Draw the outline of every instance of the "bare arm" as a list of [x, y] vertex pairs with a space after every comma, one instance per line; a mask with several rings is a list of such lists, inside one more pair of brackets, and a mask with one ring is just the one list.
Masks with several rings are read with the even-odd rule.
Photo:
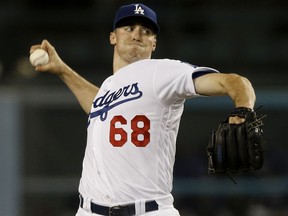
[[[197, 93], [199, 94], [215, 96], [218, 95], [228, 95], [233, 101], [236, 107], [245, 107], [253, 110], [256, 98], [254, 90], [249, 80], [244, 77], [240, 76], [236, 74], [211, 73], [210, 73], [199, 77], [194, 80], [195, 88]], [[242, 121], [236, 118], [231, 118], [229, 123], [238, 123]]]
[[49, 63], [47, 65], [41, 66], [36, 67], [35, 70], [42, 72], [49, 72], [58, 75], [73, 93], [77, 99], [84, 111], [88, 114], [90, 111], [91, 106], [94, 99], [99, 90], [99, 88], [86, 80], [74, 71], [67, 65], [64, 63], [58, 55], [55, 49], [47, 40], [43, 40], [42, 45], [35, 45], [31, 47], [30, 52], [31, 54], [36, 48], [41, 48], [47, 51], [49, 55], [50, 59]]

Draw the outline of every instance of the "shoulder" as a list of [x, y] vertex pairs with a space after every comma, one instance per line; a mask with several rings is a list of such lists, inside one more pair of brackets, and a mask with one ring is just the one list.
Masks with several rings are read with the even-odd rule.
[[186, 64], [187, 66], [189, 65], [191, 67], [197, 67], [190, 64], [183, 62], [179, 60], [177, 60], [165, 58], [166, 59], [148, 59], [140, 60], [131, 64], [130, 65], [130, 66], [143, 65], [153, 65], [157, 64], [166, 65], [164, 64], [171, 65], [179, 65]]
[[162, 59], [143, 59], [130, 64], [120, 70], [127, 71], [150, 71], [150, 72], [155, 71], [153, 72], [160, 71], [176, 71], [176, 70], [180, 71], [181, 65], [183, 65], [180, 60]]
[[179, 72], [185, 70], [193, 71], [193, 70], [198, 67], [196, 66], [179, 60], [173, 59], [164, 58], [166, 59], [148, 59], [139, 61], [139, 63], [148, 64], [157, 66], [157, 70], [162, 71], [162, 70], [169, 71], [177, 71]]
[[215, 73], [219, 72], [219, 71], [213, 68], [201, 66], [194, 65], [190, 63], [174, 59], [170, 59], [166, 58], [164, 59], [148, 59], [140, 60], [127, 66], [126, 68], [129, 69], [129, 68], [133, 69], [137, 68], [139, 70], [150, 70], [168, 73], [168, 72], [177, 73], [186, 73], [193, 74], [193, 78], [195, 78], [203, 75], [209, 73]]

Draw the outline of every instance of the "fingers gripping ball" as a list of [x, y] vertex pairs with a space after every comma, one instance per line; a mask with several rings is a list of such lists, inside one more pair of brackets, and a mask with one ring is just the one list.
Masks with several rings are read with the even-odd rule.
[[47, 64], [49, 61], [49, 56], [47, 52], [43, 49], [39, 49], [41, 48], [37, 49], [32, 53], [30, 55], [30, 60], [31, 64], [35, 67], [39, 66], [43, 66]]

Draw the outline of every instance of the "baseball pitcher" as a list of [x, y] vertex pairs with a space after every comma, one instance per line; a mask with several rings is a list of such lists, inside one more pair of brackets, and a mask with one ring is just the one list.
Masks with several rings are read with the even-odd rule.
[[[246, 116], [254, 113], [255, 94], [252, 86], [247, 79], [236, 74], [225, 74], [208, 67], [200, 67], [176, 60], [166, 59], [151, 59], [151, 55], [156, 48], [157, 41], [156, 37], [160, 30], [157, 21], [156, 13], [150, 8], [142, 4], [131, 4], [120, 7], [115, 16], [113, 29], [110, 35], [110, 43], [114, 47], [113, 64], [113, 73], [98, 87], [85, 80], [62, 61], [55, 49], [46, 39], [42, 43], [31, 47], [31, 53], [38, 48], [42, 48], [48, 52], [50, 60], [46, 65], [36, 66], [36, 70], [40, 72], [48, 72], [58, 75], [73, 93], [88, 116], [87, 143], [83, 164], [83, 169], [79, 187], [80, 202], [77, 216], [107, 215], [115, 216], [120, 215], [124, 216], [137, 215], [178, 216], [179, 212], [173, 207], [173, 197], [171, 193], [173, 182], [173, 168], [175, 156], [177, 134], [185, 100], [192, 99], [201, 95], [209, 96], [222, 95], [227, 95], [233, 100], [236, 110], [228, 117], [227, 124], [235, 126], [241, 125], [244, 132], [245, 128]], [[209, 170], [219, 170], [219, 155], [215, 158], [219, 144], [210, 143], [208, 152], [210, 163]], [[256, 162], [259, 169], [263, 157], [259, 154], [260, 159]], [[252, 166], [247, 158], [246, 168]], [[256, 141], [250, 145], [255, 145]]]

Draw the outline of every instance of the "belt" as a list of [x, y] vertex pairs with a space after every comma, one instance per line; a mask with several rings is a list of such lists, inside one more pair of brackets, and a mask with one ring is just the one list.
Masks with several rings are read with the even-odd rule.
[[[96, 204], [97, 203], [90, 202], [90, 204], [91, 212], [97, 214], [107, 216], [131, 216], [136, 214], [136, 210], [134, 202], [133, 204], [121, 205], [109, 207]], [[158, 205], [156, 201], [154, 200], [152, 201], [147, 201], [145, 204], [145, 212], [148, 212], [158, 210]], [[84, 201], [82, 196], [80, 194], [80, 207], [83, 208], [83, 203]]]

